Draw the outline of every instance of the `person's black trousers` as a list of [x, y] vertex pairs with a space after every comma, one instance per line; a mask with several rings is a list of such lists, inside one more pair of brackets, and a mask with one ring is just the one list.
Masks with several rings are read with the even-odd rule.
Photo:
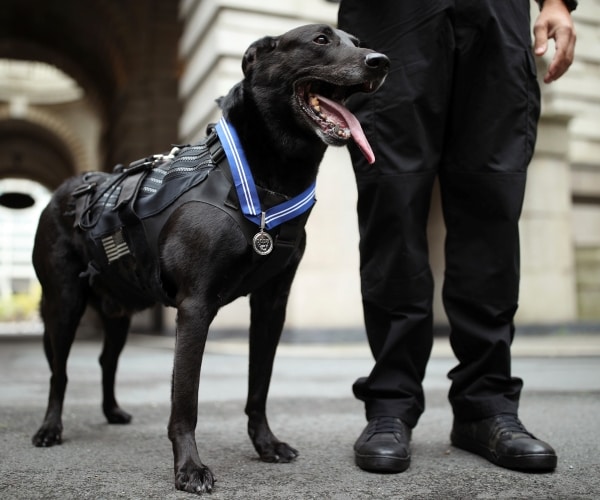
[[540, 102], [531, 45], [529, 0], [381, 0], [374, 3], [361, 0], [341, 0], [338, 27], [359, 37], [363, 45], [389, 55], [392, 69], [382, 88], [376, 94], [359, 96], [349, 103], [364, 126], [377, 160], [369, 166], [356, 148], [350, 148], [358, 187], [358, 216], [360, 236], [360, 266], [365, 325], [375, 364], [369, 376], [355, 381], [354, 394], [365, 402], [367, 417], [397, 416], [413, 427], [424, 409], [423, 380], [433, 341], [432, 295], [433, 281], [428, 259], [426, 227], [434, 178], [439, 177], [447, 235], [445, 245], [446, 268], [443, 289], [444, 306], [451, 326], [451, 344], [459, 363], [449, 374], [452, 384], [449, 396], [456, 419], [473, 420], [501, 413], [516, 413], [522, 382], [511, 374], [510, 346], [513, 338], [519, 286], [519, 241], [518, 222], [522, 207], [527, 167], [533, 153]]

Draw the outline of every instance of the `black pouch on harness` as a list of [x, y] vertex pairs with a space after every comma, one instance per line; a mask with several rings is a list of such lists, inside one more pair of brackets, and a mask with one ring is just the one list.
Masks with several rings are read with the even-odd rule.
[[121, 216], [128, 215], [127, 208], [135, 197], [143, 179], [147, 175], [149, 167], [123, 170], [111, 174], [97, 173], [87, 174], [84, 178], [85, 184], [73, 193], [76, 200], [76, 223], [86, 236], [86, 241], [91, 257], [86, 271], [81, 274], [82, 278], [88, 279], [91, 286], [110, 287], [115, 305], [125, 300], [129, 303], [135, 302], [138, 307], [145, 307], [153, 301], [151, 297], [151, 287], [142, 271], [145, 259], [143, 255], [136, 255], [134, 248], [134, 240], [144, 235], [131, 215], [126, 223]]

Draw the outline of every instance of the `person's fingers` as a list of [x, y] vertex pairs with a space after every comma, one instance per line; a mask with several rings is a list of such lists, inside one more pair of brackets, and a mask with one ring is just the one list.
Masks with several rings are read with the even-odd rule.
[[574, 58], [575, 34], [570, 27], [560, 27], [552, 34], [555, 42], [556, 51], [548, 68], [548, 70], [544, 78], [545, 83], [549, 83], [558, 79], [566, 72], [572, 63]]
[[537, 57], [542, 56], [548, 52], [550, 38], [554, 40], [555, 52], [549, 65], [547, 72], [544, 76], [544, 82], [549, 83], [556, 80], [562, 76], [573, 62], [576, 38], [573, 24], [569, 14], [565, 11], [557, 14], [553, 11], [545, 11], [541, 13], [534, 25], [534, 52]]
[[548, 25], [537, 22], [534, 26], [534, 50], [536, 55], [541, 56], [545, 54], [547, 50], [548, 46]]

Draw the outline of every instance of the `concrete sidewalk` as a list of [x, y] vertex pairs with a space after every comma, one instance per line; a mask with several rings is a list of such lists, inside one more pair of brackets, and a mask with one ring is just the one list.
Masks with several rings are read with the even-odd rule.
[[[244, 341], [209, 341], [203, 367], [197, 435], [201, 457], [219, 479], [211, 499], [497, 499], [600, 499], [600, 336], [518, 336], [514, 346], [513, 373], [526, 379], [520, 414], [525, 424], [541, 438], [550, 442], [559, 454], [559, 468], [552, 474], [526, 474], [498, 468], [480, 458], [450, 446], [448, 437], [453, 418], [445, 396], [449, 386], [446, 374], [455, 363], [444, 339], [437, 339], [425, 382], [428, 407], [413, 435], [413, 459], [409, 471], [396, 475], [380, 475], [363, 472], [353, 464], [352, 445], [365, 424], [362, 405], [351, 396], [351, 383], [370, 369], [372, 362], [366, 344], [282, 344], [277, 357], [269, 407], [271, 426], [275, 433], [300, 451], [300, 457], [292, 464], [267, 464], [259, 461], [247, 436], [243, 412], [247, 377], [247, 349]], [[69, 386], [65, 403], [63, 445], [47, 449], [35, 449], [29, 440], [42, 421], [46, 403], [49, 373], [40, 341], [4, 338], [0, 342], [0, 499], [179, 499], [195, 497], [173, 489], [171, 445], [165, 433], [168, 419], [173, 338], [132, 335], [121, 359], [116, 391], [121, 405], [135, 417], [128, 426], [108, 426], [100, 410], [100, 370], [97, 361], [101, 344], [91, 340], [75, 342], [69, 361]]]

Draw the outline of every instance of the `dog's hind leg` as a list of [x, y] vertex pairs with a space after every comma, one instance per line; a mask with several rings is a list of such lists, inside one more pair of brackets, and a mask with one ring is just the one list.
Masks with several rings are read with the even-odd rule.
[[298, 451], [286, 443], [278, 440], [269, 427], [266, 411], [266, 404], [276, 351], [284, 324], [287, 304], [291, 284], [296, 270], [295, 266], [286, 270], [284, 274], [270, 281], [257, 290], [252, 292], [250, 299], [251, 313], [249, 360], [249, 382], [248, 397], [245, 411], [248, 416], [248, 432], [251, 440], [261, 459], [267, 462], [290, 462], [298, 456]]
[[113, 318], [101, 313], [100, 315], [103, 325], [105, 336], [103, 350], [99, 359], [102, 370], [103, 410], [105, 416], [108, 422], [112, 424], [128, 424], [131, 420], [131, 415], [120, 408], [115, 397], [115, 379], [118, 362], [119, 357], [126, 341], [130, 323], [130, 316], [124, 316]]
[[85, 309], [86, 301], [86, 290], [82, 287], [69, 291], [69, 286], [61, 289], [57, 288], [50, 293], [46, 290], [42, 293], [41, 312], [44, 323], [44, 348], [51, 371], [50, 387], [47, 410], [45, 415], [44, 422], [32, 439], [34, 445], [40, 447], [47, 447], [62, 443], [62, 411], [67, 382], [67, 374], [66, 370], [67, 360], [79, 321]]

